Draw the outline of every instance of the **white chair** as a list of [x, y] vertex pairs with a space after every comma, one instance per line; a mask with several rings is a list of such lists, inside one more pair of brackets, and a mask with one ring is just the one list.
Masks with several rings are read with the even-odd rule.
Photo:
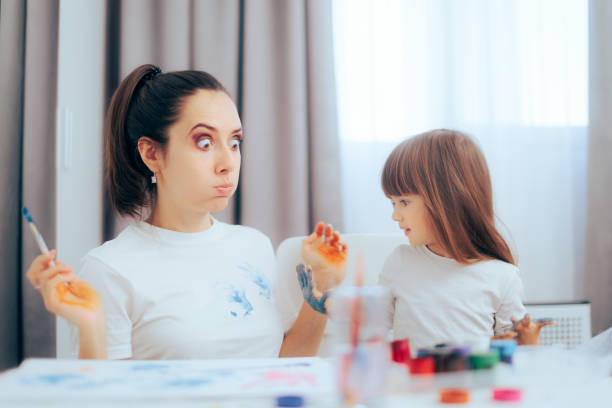
[[545, 345], [561, 344], [570, 349], [571, 349], [585, 342], [591, 338], [591, 331], [590, 314], [591, 306], [589, 301], [580, 301], [578, 302], [556, 303], [525, 303], [526, 310], [532, 319], [547, 318], [553, 319], [556, 323], [556, 325], [547, 326], [542, 328], [540, 335], [540, 344]]
[[[347, 265], [347, 271], [345, 279], [341, 286], [352, 286], [355, 282], [355, 262], [357, 254], [363, 253], [363, 260], [364, 286], [376, 285], [385, 260], [396, 247], [402, 244], [408, 244], [407, 237], [400, 235], [360, 234], [342, 234], [342, 240], [348, 244]], [[295, 319], [302, 304], [303, 297], [297, 279], [295, 269], [296, 265], [303, 262], [301, 256], [301, 244], [304, 237], [291, 237], [282, 242], [277, 249], [277, 255], [278, 287], [284, 289], [277, 293], [278, 301], [288, 309], [284, 310], [284, 314]], [[331, 356], [330, 324], [328, 324], [319, 350], [318, 356]]]

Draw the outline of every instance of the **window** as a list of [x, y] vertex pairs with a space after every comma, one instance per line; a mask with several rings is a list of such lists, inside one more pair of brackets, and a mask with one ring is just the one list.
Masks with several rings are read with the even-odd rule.
[[496, 211], [511, 245], [517, 253], [528, 300], [573, 299], [578, 291], [575, 287], [576, 273], [583, 265], [588, 104], [588, 5], [586, 0], [526, 0], [504, 1], [480, 0], [335, 0], [334, 5], [334, 30], [345, 223], [347, 232], [401, 232], [391, 218], [391, 207], [380, 187], [380, 173], [387, 155], [398, 142], [409, 136], [435, 128], [450, 128], [465, 131], [479, 141], [491, 170]]

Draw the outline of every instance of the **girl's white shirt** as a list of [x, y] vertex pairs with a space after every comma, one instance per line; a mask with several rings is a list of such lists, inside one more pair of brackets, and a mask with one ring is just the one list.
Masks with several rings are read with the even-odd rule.
[[390, 289], [392, 296], [392, 320], [395, 339], [409, 338], [413, 353], [420, 348], [429, 347], [442, 343], [463, 344], [471, 343], [481, 344], [492, 336], [501, 334], [512, 326], [511, 317], [520, 319], [526, 314], [522, 299], [523, 289], [518, 268], [511, 264], [498, 260], [488, 260], [469, 265], [463, 265], [454, 260], [437, 255], [424, 246], [399, 245], [386, 260], [379, 280], [380, 284]]

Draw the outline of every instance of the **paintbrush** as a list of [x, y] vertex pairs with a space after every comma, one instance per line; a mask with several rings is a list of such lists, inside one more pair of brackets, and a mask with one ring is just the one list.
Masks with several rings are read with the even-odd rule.
[[[35, 225], [31, 216], [27, 208], [28, 207], [23, 207], [23, 214], [25, 218], [28, 223], [30, 229], [42, 254], [47, 255], [49, 252], [48, 248], [42, 236]], [[55, 267], [55, 264], [53, 260], [50, 261], [50, 266]]]
[[358, 346], [360, 327], [362, 323], [362, 308], [361, 289], [363, 286], [363, 253], [359, 253], [356, 258], [355, 277], [356, 295], [352, 302], [351, 319], [351, 343], [354, 350]]

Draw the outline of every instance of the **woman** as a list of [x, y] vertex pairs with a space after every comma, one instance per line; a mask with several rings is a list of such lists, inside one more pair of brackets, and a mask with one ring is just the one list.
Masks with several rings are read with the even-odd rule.
[[[42, 293], [47, 310], [67, 319], [79, 331], [73, 348], [80, 358], [149, 359], [302, 356], [316, 354], [327, 318], [304, 303], [296, 320], [282, 317], [283, 305], [276, 304], [275, 289], [276, 274], [273, 247], [265, 234], [251, 228], [226, 224], [214, 219], [210, 213], [225, 208], [238, 183], [241, 157], [242, 126], [235, 106], [223, 86], [209, 74], [199, 71], [162, 72], [154, 65], [142, 65], [134, 70], [121, 82], [110, 103], [106, 121], [106, 179], [112, 204], [120, 214], [142, 217], [144, 209], [150, 214], [147, 219], [130, 225], [116, 238], [91, 251], [84, 257], [77, 277], [70, 268], [58, 261], [52, 266], [55, 252], [37, 257], [28, 271], [28, 279]], [[317, 289], [322, 293], [343, 280], [346, 264], [328, 262], [320, 251], [346, 251], [328, 225], [323, 235], [320, 228], [304, 240], [302, 255], [317, 277]]]

